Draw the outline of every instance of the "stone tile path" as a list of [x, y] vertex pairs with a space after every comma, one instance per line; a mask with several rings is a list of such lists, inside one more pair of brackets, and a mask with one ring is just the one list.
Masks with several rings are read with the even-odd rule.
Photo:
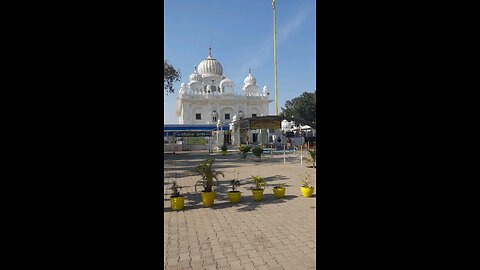
[[[194, 185], [200, 177], [189, 172], [196, 164], [210, 155], [206, 153], [187, 153], [165, 154], [165, 175], [164, 216], [164, 269], [316, 269], [316, 189], [313, 197], [307, 198], [303, 197], [300, 190], [302, 174], [308, 173], [314, 178], [316, 168], [306, 168], [305, 160], [301, 168], [298, 153], [291, 153], [284, 164], [283, 153], [274, 156], [266, 155], [261, 162], [254, 162], [253, 158], [241, 159], [239, 154], [231, 152], [224, 156], [215, 154], [211, 155], [216, 158], [213, 167], [225, 174], [216, 190], [215, 206], [208, 208], [203, 207], [200, 192], [195, 194]], [[168, 186], [174, 179], [183, 187], [182, 192], [185, 196], [185, 210], [177, 212], [171, 210]], [[258, 202], [253, 200], [250, 188], [252, 175], [259, 175], [266, 179], [268, 185], [264, 193], [264, 201]], [[242, 184], [239, 189], [242, 193], [240, 202], [236, 204], [229, 203], [226, 193], [229, 189], [228, 182], [234, 178], [234, 168], [238, 171]], [[282, 199], [275, 199], [272, 188], [275, 183], [284, 183], [286, 188], [286, 196]], [[274, 176], [280, 176], [279, 180]]]

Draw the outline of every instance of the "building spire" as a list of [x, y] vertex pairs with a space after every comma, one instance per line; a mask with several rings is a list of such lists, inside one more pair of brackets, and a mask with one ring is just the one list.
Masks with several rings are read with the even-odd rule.
[[209, 46], [209, 56], [211, 57], [212, 56], [211, 53], [211, 46]]
[[249, 67], [249, 74], [251, 74], [251, 69]]

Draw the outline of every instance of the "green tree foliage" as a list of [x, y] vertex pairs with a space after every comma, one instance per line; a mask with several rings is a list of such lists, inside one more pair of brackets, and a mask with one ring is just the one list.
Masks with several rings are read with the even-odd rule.
[[170, 64], [169, 64], [167, 60], [164, 60], [164, 90], [166, 91], [167, 95], [175, 92], [175, 90], [172, 84], [176, 81], [180, 81], [181, 75], [180, 76], [180, 71], [176, 69]]
[[306, 92], [305, 91], [302, 95], [291, 100], [286, 101], [285, 108], [281, 107], [282, 111], [280, 114], [282, 116], [291, 117], [295, 117], [303, 119], [311, 122], [316, 121], [316, 91], [312, 93]]

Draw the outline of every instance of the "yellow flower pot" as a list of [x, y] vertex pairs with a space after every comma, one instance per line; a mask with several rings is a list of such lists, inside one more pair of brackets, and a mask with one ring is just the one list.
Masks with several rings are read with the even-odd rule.
[[232, 192], [234, 191], [231, 191], [227, 193], [227, 195], [229, 199], [232, 203], [236, 203], [239, 202], [241, 194], [242, 193], [238, 191]]
[[314, 187], [303, 187], [302, 185], [301, 189], [302, 195], [305, 197], [310, 197], [312, 196], [314, 191]]
[[204, 207], [211, 207], [214, 203], [215, 196], [215, 192], [213, 191], [211, 192], [202, 192], [202, 199]]
[[253, 197], [254, 200], [257, 201], [261, 201], [263, 198], [263, 194], [264, 190], [262, 189], [252, 189]]
[[182, 197], [178, 197], [170, 198], [171, 204], [171, 206], [172, 210], [177, 211], [182, 210], [184, 207], [184, 196], [180, 196]]
[[273, 188], [273, 191], [276, 198], [280, 198], [284, 197], [286, 189], [284, 188]]

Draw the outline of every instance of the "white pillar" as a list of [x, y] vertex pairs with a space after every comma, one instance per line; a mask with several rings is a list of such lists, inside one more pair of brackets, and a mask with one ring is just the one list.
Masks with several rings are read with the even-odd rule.
[[301, 164], [300, 164], [302, 168], [303, 166], [303, 144], [300, 148], [301, 160]]
[[265, 144], [269, 143], [268, 142], [268, 129], [264, 129], [262, 130], [261, 131], [262, 143]]
[[238, 122], [236, 122], [231, 125], [233, 125], [232, 136], [232, 146], [240, 146], [240, 132], [239, 127], [236, 123]]
[[219, 118], [217, 121], [217, 137], [216, 142], [217, 146], [217, 150], [220, 150], [220, 148], [223, 144], [224, 140], [224, 135], [223, 131], [219, 130], [221, 129], [221, 121]]
[[220, 149], [220, 148], [224, 143], [224, 131], [222, 130], [220, 130], [217, 134], [218, 137], [217, 144], [218, 149]]
[[231, 138], [232, 146], [236, 146], [236, 145], [238, 139], [236, 135], [235, 128], [235, 126], [233, 122], [229, 124], [229, 128], [231, 132]]
[[258, 141], [259, 145], [262, 145], [263, 143], [263, 130], [261, 129], [257, 130], [259, 131], [258, 136]]

